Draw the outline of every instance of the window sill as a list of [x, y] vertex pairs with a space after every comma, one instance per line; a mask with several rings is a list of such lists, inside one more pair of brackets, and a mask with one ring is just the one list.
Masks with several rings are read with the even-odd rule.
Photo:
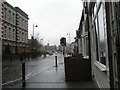
[[93, 63], [103, 72], [107, 71], [106, 66], [101, 63], [97, 61]]

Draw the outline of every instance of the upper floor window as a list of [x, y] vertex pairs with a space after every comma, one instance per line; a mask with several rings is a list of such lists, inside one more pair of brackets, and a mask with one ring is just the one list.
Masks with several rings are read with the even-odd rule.
[[96, 13], [96, 7], [97, 9], [96, 4], [95, 2], [95, 4], [93, 12], [94, 10], [93, 15], [94, 17]]
[[4, 8], [4, 19], [7, 20], [7, 8]]
[[4, 38], [6, 38], [6, 32], [7, 34], [6, 30], [7, 32], [7, 26], [4, 26], [3, 35]]
[[10, 26], [8, 31], [9, 33], [8, 34], [8, 38], [11, 39], [11, 29]]

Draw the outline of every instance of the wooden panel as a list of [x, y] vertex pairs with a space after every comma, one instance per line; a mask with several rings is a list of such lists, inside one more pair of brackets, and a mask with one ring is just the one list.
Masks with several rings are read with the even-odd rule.
[[90, 71], [91, 71], [89, 67], [90, 66], [90, 62], [89, 59], [85, 59], [78, 57], [74, 57], [70, 58], [66, 58], [64, 59], [65, 65], [65, 77], [66, 81], [79, 81], [83, 80], [81, 81], [86, 80], [91, 80], [91, 78]]

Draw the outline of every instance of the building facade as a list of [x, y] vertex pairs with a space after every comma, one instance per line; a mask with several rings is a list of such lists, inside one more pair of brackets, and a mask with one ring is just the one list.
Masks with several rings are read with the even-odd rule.
[[24, 52], [27, 52], [27, 48], [28, 34], [28, 15], [24, 12], [18, 7], [15, 7], [16, 13], [16, 28], [17, 26], [16, 31], [17, 31], [16, 34], [17, 50], [18, 53]]
[[24, 52], [28, 49], [25, 48], [27, 47], [28, 31], [28, 15], [20, 9], [21, 8], [11, 6], [9, 3], [5, 2], [3, 2], [2, 5], [2, 52], [3, 54], [6, 53], [6, 49], [5, 51], [6, 47], [8, 47], [9, 45], [11, 53], [14, 54]]
[[70, 45], [71, 49], [71, 53], [73, 57], [74, 56], [78, 55], [78, 45], [76, 40], [74, 43], [73, 41]]
[[78, 52], [80, 55], [81, 53], [84, 58], [89, 58], [89, 53], [88, 49], [89, 51], [88, 42], [88, 23], [87, 19], [88, 21], [87, 17], [87, 13], [85, 11], [85, 7], [82, 12], [82, 14], [79, 27], [77, 31], [77, 37], [78, 41], [77, 39], [78, 43]]
[[16, 13], [14, 9], [14, 7], [13, 7], [9, 4], [7, 2], [3, 2], [2, 5], [2, 51], [4, 52], [5, 49], [8, 44], [10, 45], [11, 49], [12, 52], [15, 53], [16, 41]]
[[5, 0], [0, 0], [0, 89], [2, 89], [2, 84], [1, 86], [2, 82], [2, 4], [4, 1]]
[[0, 1], [0, 60], [2, 60], [1, 57], [2, 59], [1, 55], [2, 57], [2, 1]]
[[53, 54], [55, 51], [56, 53], [57, 47], [56, 45], [49, 45], [49, 42], [46, 46], [45, 44], [45, 51], [51, 53], [49, 54]]
[[108, 49], [108, 45], [107, 30], [107, 25], [106, 18], [107, 20], [106, 13], [105, 2], [101, 2], [97, 1], [99, 2], [90, 3], [93, 5], [90, 10], [92, 10], [91, 15], [92, 16], [88, 15], [89, 19], [89, 21], [93, 24], [88, 23], [90, 24], [90, 29], [89, 27], [90, 32], [91, 48], [91, 53], [92, 67], [92, 71], [93, 69], [92, 73], [97, 83], [100, 88], [110, 88], [110, 76], [109, 72], [110, 74], [109, 64], [108, 51], [109, 53]]
[[[91, 71], [93, 79], [97, 84], [99, 88], [112, 88], [110, 89], [118, 88], [119, 90], [120, 86], [120, 60], [119, 62], [120, 56], [120, 13], [119, 15], [120, 9], [120, 2], [106, 2], [103, 0], [102, 1], [98, 0], [95, 2], [83, 2], [83, 15], [82, 15], [79, 27], [80, 33], [79, 43], [79, 48], [82, 48], [80, 49], [79, 49], [82, 54], [82, 56], [86, 56], [87, 55], [89, 56], [89, 60], [91, 60]], [[88, 37], [88, 40], [87, 38], [86, 43], [84, 42], [85, 38], [84, 39], [85, 33], [86, 31], [86, 37]], [[89, 48], [88, 49], [88, 50], [85, 49]], [[87, 47], [84, 46], [86, 45]], [[92, 0], [88, 0], [90, 1]], [[85, 53], [86, 52], [88, 53]]]

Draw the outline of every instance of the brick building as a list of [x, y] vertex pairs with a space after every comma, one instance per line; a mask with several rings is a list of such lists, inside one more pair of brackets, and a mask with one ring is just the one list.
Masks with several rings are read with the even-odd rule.
[[57, 49], [57, 46], [55, 45], [49, 45], [49, 43], [45, 46], [45, 50], [50, 53], [54, 53]]
[[2, 53], [5, 53], [6, 49], [5, 51], [6, 47], [10, 46], [9, 47], [11, 52], [13, 54], [24, 52], [26, 52], [26, 51], [28, 36], [28, 15], [18, 7], [14, 7], [7, 2], [5, 0], [3, 3], [2, 1], [1, 8], [2, 13], [1, 17], [1, 21], [2, 37]]

